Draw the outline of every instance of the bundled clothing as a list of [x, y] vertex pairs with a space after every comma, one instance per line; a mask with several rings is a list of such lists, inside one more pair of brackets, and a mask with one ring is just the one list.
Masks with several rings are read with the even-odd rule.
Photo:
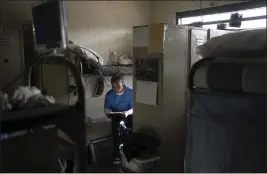
[[17, 110], [19, 110], [29, 108], [42, 107], [46, 106], [50, 104], [54, 104], [55, 103], [55, 99], [51, 96], [43, 95], [40, 90], [35, 87], [23, 86], [19, 86], [14, 92], [12, 97], [11, 100], [9, 98], [7, 94], [0, 91], [0, 107], [2, 111]]

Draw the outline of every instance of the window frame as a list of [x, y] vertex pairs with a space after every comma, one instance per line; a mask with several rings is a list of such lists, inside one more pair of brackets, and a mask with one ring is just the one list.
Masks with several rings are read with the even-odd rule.
[[[179, 23], [179, 19], [190, 17], [195, 17], [199, 16], [210, 15], [214, 14], [231, 12], [236, 11], [253, 9], [257, 8], [266, 7], [266, 0], [250, 0], [252, 1], [248, 1], [240, 3], [232, 4], [221, 6], [212, 7], [208, 8], [201, 9], [189, 11], [180, 12], [176, 12], [176, 25], [180, 24]], [[230, 22], [230, 18], [229, 20], [220, 20], [216, 21], [204, 22], [201, 24], [206, 25], [221, 23], [225, 23]], [[260, 16], [243, 18], [242, 21], [247, 21], [261, 19], [266, 19], [266, 15], [262, 16]]]

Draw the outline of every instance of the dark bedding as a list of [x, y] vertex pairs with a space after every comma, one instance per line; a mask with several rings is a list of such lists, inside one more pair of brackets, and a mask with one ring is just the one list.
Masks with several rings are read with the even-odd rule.
[[187, 143], [185, 159], [185, 173], [266, 173], [266, 118], [266, 96], [262, 95], [246, 94], [242, 93], [210, 92], [203, 93], [195, 91], [191, 96], [191, 106], [188, 121], [188, 126]]
[[187, 126], [187, 138], [185, 160], [185, 173], [267, 173], [266, 142], [266, 113], [267, 109], [265, 71], [267, 65], [265, 59], [255, 57], [253, 60], [246, 59], [224, 58], [220, 60], [217, 58], [204, 58], [195, 63], [190, 71], [189, 78], [190, 99]]
[[132, 65], [101, 65], [101, 64], [97, 62], [92, 59], [88, 60], [82, 61], [83, 69], [83, 73], [86, 74], [91, 74], [98, 75], [109, 76], [118, 75], [122, 76], [127, 75], [131, 75], [133, 74], [133, 70]]

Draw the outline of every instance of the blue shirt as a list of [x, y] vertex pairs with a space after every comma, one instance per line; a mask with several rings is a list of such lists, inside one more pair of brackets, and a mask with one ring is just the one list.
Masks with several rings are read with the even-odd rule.
[[124, 90], [123, 94], [119, 95], [114, 91], [112, 89], [107, 92], [105, 98], [105, 100], [104, 109], [108, 109], [112, 111], [113, 112], [121, 112], [126, 111], [132, 109], [133, 91], [132, 89], [126, 86], [124, 86]]

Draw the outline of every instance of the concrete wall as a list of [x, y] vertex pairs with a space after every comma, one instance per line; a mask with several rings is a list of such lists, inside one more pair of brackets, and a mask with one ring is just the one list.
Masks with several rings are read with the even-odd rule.
[[[147, 1], [66, 1], [66, 7], [69, 39], [80, 45], [91, 48], [100, 54], [104, 59], [105, 65], [108, 61], [109, 57], [109, 52], [116, 52], [117, 55], [124, 54], [131, 55], [132, 49], [132, 27], [138, 25], [144, 25], [150, 23], [151, 15], [151, 2]], [[68, 83], [66, 80], [66, 69], [63, 67], [57, 67], [50, 65], [44, 69], [44, 86], [49, 94], [56, 96], [56, 100], [65, 103], [68, 99], [66, 96], [68, 92]], [[40, 3], [40, 2], [24, 0], [18, 1], [14, 1], [0, 0], [0, 18], [1, 16], [1, 12], [5, 11], [8, 12], [8, 20], [32, 20], [31, 7]], [[103, 111], [104, 95], [96, 98], [92, 97], [95, 88], [96, 78], [89, 78], [85, 77], [86, 88], [87, 110], [87, 115], [93, 118], [103, 117]], [[124, 78], [127, 85], [132, 86], [132, 76]], [[110, 78], [106, 78], [106, 83], [105, 92], [110, 89]]]
[[131, 53], [132, 49], [132, 27], [135, 25], [142, 25], [146, 24], [150, 22], [150, 1], [97, 1], [67, 1], [67, 14], [69, 34], [69, 38], [76, 43], [93, 49], [99, 53], [105, 60], [106, 64], [109, 56], [109, 52], [115, 51], [117, 55], [126, 53], [127, 54]]
[[[31, 20], [32, 18], [31, 10], [32, 6], [36, 5], [40, 3], [39, 1], [34, 1], [28, 0], [30, 1], [24, 0], [11, 1], [7, 0], [1, 0], [0, 3], [0, 17], [2, 16], [1, 12], [7, 12], [8, 14], [8, 19], [11, 20]], [[1, 17], [0, 19], [1, 21]]]
[[[100, 54], [107, 61], [109, 51], [114, 51], [118, 54], [131, 53], [132, 49], [132, 27], [136, 25], [142, 25], [150, 23], [151, 16], [151, 2], [147, 1], [65, 1], [66, 5], [67, 19], [68, 23], [69, 39], [81, 45], [92, 48]], [[5, 11], [8, 12], [8, 20], [32, 20], [31, 7], [38, 4], [41, 2], [26, 0], [16, 0], [12, 1], [4, 0], [0, 0], [0, 21], [1, 19], [1, 12]]]

